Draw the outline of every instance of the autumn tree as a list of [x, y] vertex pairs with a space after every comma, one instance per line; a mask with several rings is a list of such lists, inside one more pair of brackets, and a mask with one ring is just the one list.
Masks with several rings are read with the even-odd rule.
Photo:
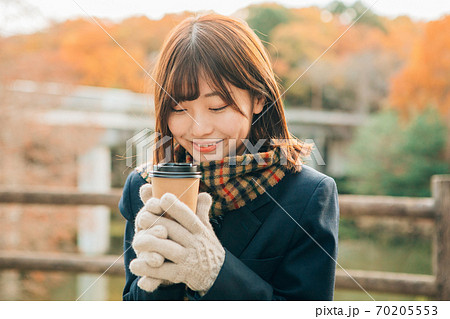
[[[448, 34], [450, 31], [450, 14], [438, 20], [427, 23], [424, 33], [412, 51], [408, 61], [403, 70], [396, 76], [392, 79], [392, 87], [390, 95], [390, 101], [393, 107], [401, 112], [404, 119], [408, 119], [416, 113], [428, 106], [436, 108], [444, 119], [448, 127], [450, 127], [450, 40]], [[450, 160], [450, 134], [447, 137], [447, 159]]]
[[393, 106], [405, 114], [423, 109], [430, 104], [436, 107], [444, 116], [450, 114], [450, 54], [450, 39], [447, 35], [450, 31], [450, 15], [448, 15], [437, 21], [432, 21], [427, 24], [424, 34], [412, 51], [408, 62], [404, 69], [393, 79], [390, 98]]

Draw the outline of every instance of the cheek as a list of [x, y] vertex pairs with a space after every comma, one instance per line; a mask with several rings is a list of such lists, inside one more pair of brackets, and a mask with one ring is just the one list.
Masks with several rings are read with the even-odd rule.
[[172, 133], [175, 138], [184, 134], [184, 126], [183, 121], [175, 116], [170, 116], [168, 120], [168, 125], [169, 129]]
[[250, 124], [251, 126], [250, 120], [245, 117], [239, 113], [233, 112], [224, 117], [219, 121], [216, 122], [220, 125], [222, 132], [227, 134], [228, 136], [240, 138], [245, 138], [249, 130]]

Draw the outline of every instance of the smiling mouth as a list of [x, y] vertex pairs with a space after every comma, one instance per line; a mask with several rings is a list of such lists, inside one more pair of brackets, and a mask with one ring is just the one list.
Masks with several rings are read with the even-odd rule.
[[200, 147], [207, 147], [215, 145], [224, 140], [220, 140], [212, 143], [200, 143], [192, 142], [195, 144]]
[[223, 141], [223, 138], [222, 140], [212, 143], [208, 143], [198, 144], [200, 143], [193, 142], [193, 145], [194, 149], [203, 153], [206, 153], [214, 151], [216, 148], [217, 144]]

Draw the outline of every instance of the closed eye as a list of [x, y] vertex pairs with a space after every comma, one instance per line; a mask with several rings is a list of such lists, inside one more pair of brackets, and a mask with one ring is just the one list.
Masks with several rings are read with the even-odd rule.
[[186, 112], [186, 110], [184, 109], [180, 109], [180, 110], [172, 108], [171, 107], [172, 112], [179, 113]]
[[[209, 109], [215, 112], [217, 112], [223, 110], [229, 106], [230, 105], [225, 105], [225, 106], [217, 108], [211, 108]], [[179, 109], [171, 108], [172, 112], [179, 113], [185, 112], [188, 110], [184, 109]]]
[[219, 111], [224, 109], [230, 105], [225, 105], [225, 106], [218, 108], [210, 108], [210, 110], [215, 111]]

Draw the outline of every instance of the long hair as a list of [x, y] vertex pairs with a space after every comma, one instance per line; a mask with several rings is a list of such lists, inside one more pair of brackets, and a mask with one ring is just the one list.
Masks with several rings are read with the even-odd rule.
[[155, 150], [153, 162], [158, 164], [165, 158], [167, 146], [171, 151], [169, 160], [173, 160], [174, 139], [164, 142], [163, 137], [173, 137], [168, 125], [168, 120], [172, 107], [178, 103], [197, 99], [200, 95], [198, 79], [200, 74], [204, 75], [212, 88], [219, 92], [224, 101], [237, 111], [244, 115], [238, 107], [226, 86], [226, 82], [249, 92], [252, 103], [262, 96], [265, 100], [263, 111], [253, 116], [249, 137], [249, 141], [254, 145], [261, 139], [266, 139], [261, 149], [267, 149], [272, 145], [284, 145], [282, 149], [287, 160], [286, 163], [289, 170], [298, 171], [303, 157], [309, 155], [312, 146], [295, 138], [288, 130], [279, 88], [267, 53], [260, 40], [245, 21], [216, 14], [208, 14], [187, 18], [178, 24], [166, 38], [153, 72], [154, 88], [156, 145], [160, 144]]

